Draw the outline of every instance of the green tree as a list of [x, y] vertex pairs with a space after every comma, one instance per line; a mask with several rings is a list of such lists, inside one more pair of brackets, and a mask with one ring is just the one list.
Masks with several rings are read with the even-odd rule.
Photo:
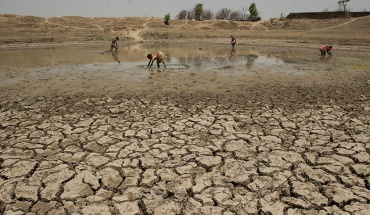
[[248, 10], [249, 10], [250, 14], [250, 20], [253, 21], [257, 19], [258, 19], [259, 12], [258, 11], [256, 7], [256, 4], [255, 3], [251, 3]]
[[197, 5], [196, 3], [196, 5], [193, 10], [194, 10], [194, 18], [196, 21], [200, 21], [202, 17], [203, 11], [203, 4], [198, 3]]
[[167, 25], [169, 25], [170, 17], [170, 13], [169, 13], [165, 15], [164, 18], [164, 23]]

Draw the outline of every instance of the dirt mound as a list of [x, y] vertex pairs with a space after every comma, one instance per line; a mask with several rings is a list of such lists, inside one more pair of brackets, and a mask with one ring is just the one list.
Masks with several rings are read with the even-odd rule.
[[[164, 42], [169, 42], [174, 40], [191, 42], [194, 39], [206, 41], [218, 42], [220, 37], [232, 34], [237, 36], [239, 42], [253, 43], [261, 41], [252, 41], [262, 39], [270, 39], [269, 43], [283, 44], [293, 39], [309, 44], [312, 43], [330, 43], [347, 44], [363, 46], [370, 43], [368, 36], [370, 32], [368, 25], [370, 21], [370, 17], [351, 18], [341, 19], [327, 19], [323, 20], [297, 19], [292, 20], [284, 19], [273, 19], [256, 22], [221, 20], [189, 21], [190, 20], [170, 20], [170, 25], [165, 25], [162, 18], [140, 17], [97, 17], [93, 18], [89, 17], [71, 16], [45, 18], [30, 16], [23, 16], [8, 14], [0, 15], [0, 44], [31, 43], [53, 43], [76, 42], [82, 43], [91, 42], [106, 42], [110, 41], [112, 36], [119, 36], [128, 42], [132, 41], [155, 40], [160, 40]], [[349, 40], [347, 32], [352, 32], [351, 40]], [[323, 40], [322, 34], [325, 34], [325, 40]]]
[[275, 29], [309, 30], [315, 30], [328, 28], [335, 29], [343, 30], [344, 25], [346, 29], [357, 30], [363, 30], [368, 31], [370, 30], [368, 27], [370, 21], [370, 17], [360, 17], [362, 18], [334, 19], [325, 19], [321, 20], [311, 19], [270, 19], [269, 21], [265, 21], [264, 24], [267, 27], [272, 30]]
[[44, 21], [45, 23], [45, 18], [31, 16], [27, 16], [7, 15], [0, 15], [0, 25], [2, 29], [0, 31], [7, 31], [16, 30], [20, 28], [28, 28], [33, 29], [31, 28], [36, 28], [42, 24]]
[[231, 21], [217, 21], [219, 22], [215, 22], [211, 25], [215, 28], [223, 29], [225, 30], [230, 29], [234, 29], [238, 28], [239, 25], [235, 22]]

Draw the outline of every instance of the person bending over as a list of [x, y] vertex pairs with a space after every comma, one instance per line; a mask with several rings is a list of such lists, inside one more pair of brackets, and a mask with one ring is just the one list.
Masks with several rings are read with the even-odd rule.
[[319, 49], [321, 53], [321, 58], [325, 58], [326, 53], [328, 53], [329, 56], [332, 56], [331, 52], [332, 46], [326, 45], [324, 45], [319, 48]]
[[148, 63], [147, 67], [151, 68], [155, 60], [157, 61], [157, 65], [159, 69], [160, 67], [160, 63], [163, 63], [165, 69], [166, 67], [166, 66], [165, 62], [167, 57], [166, 56], [163, 52], [159, 51], [154, 54], [148, 54], [147, 57], [149, 59], [149, 63]]

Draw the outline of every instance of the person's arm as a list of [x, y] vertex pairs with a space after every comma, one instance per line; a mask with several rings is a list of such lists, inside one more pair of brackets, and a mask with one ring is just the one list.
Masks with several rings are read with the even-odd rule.
[[328, 55], [332, 56], [330, 49], [327, 50]]
[[154, 62], [154, 60], [150, 60], [148, 66], [150, 68], [151, 68]]
[[157, 55], [153, 55], [151, 61], [151, 63], [149, 67], [153, 67], [152, 66], [155, 60], [157, 60], [158, 56]]

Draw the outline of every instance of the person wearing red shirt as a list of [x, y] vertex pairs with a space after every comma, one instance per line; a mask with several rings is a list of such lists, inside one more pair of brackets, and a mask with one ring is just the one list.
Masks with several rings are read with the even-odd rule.
[[319, 49], [321, 53], [321, 58], [325, 58], [326, 53], [329, 53], [327, 54], [331, 57], [332, 56], [331, 52], [332, 46], [326, 45], [324, 45], [319, 48]]

